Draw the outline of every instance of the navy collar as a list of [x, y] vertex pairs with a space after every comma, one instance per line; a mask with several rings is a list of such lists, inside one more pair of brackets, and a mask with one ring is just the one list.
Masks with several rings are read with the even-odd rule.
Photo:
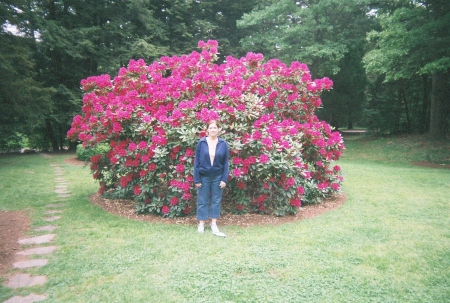
[[[219, 137], [218, 138], [218, 142], [224, 142], [225, 140]], [[201, 141], [205, 141], [206, 143], [206, 138], [208, 137], [204, 136], [206, 137], [203, 137], [199, 140]]]

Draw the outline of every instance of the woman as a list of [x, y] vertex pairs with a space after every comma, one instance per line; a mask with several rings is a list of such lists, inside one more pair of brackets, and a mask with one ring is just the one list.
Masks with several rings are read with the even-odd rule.
[[211, 218], [211, 229], [213, 234], [222, 237], [227, 237], [224, 233], [220, 232], [216, 222], [220, 215], [220, 210], [223, 190], [226, 186], [228, 179], [228, 146], [226, 141], [218, 137], [220, 125], [217, 120], [212, 120], [207, 123], [207, 136], [200, 139], [197, 145], [194, 164], [194, 182], [197, 189], [197, 218], [199, 221], [198, 232], [203, 233], [204, 231], [205, 221]]

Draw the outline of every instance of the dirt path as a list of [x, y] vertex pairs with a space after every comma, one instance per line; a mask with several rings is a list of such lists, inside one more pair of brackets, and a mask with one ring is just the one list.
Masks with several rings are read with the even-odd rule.
[[19, 239], [23, 237], [25, 233], [30, 227], [30, 221], [25, 211], [0, 211], [0, 276], [4, 276], [7, 270], [13, 267], [12, 265], [16, 254], [21, 248], [21, 246], [18, 242]]

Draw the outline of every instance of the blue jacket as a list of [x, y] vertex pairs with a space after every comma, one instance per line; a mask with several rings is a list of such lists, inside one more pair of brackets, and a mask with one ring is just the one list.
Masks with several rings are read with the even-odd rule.
[[212, 167], [209, 153], [209, 149], [205, 136], [199, 140], [197, 146], [195, 155], [194, 166], [194, 183], [201, 183], [200, 175], [213, 176], [221, 175], [221, 181], [228, 183], [228, 161], [229, 155], [227, 142], [219, 137], [218, 142], [216, 148], [216, 153]]

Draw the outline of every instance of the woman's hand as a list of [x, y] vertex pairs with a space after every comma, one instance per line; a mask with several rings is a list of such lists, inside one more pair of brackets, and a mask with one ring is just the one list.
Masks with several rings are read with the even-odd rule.
[[226, 187], [226, 183], [222, 181], [220, 183], [220, 188], [222, 188], [222, 189]]
[[203, 185], [200, 183], [199, 183], [195, 184], [196, 189], [197, 188], [199, 188]]

